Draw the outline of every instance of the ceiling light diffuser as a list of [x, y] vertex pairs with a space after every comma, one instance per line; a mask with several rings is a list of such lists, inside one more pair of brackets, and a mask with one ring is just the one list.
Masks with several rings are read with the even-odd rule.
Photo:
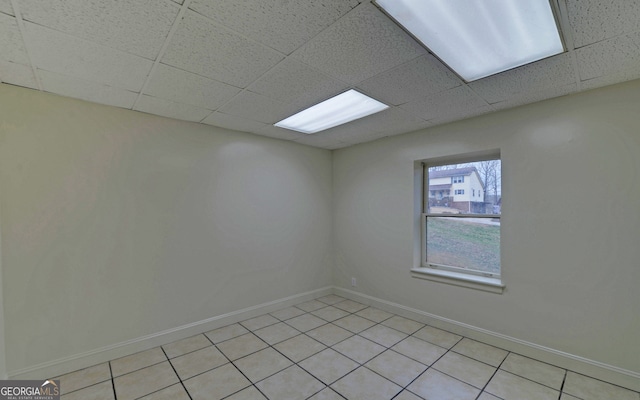
[[390, 107], [355, 90], [352, 89], [343, 93], [297, 113], [275, 124], [275, 126], [310, 134], [331, 128], [378, 112]]
[[564, 48], [549, 0], [492, 0], [470, 1], [432, 0], [374, 0], [384, 11], [461, 77], [468, 82], [501, 72], [563, 52]]

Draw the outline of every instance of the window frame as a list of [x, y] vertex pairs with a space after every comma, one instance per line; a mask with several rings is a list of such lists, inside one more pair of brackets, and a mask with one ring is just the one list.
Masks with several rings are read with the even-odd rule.
[[[429, 200], [428, 191], [429, 184], [428, 171], [429, 167], [485, 161], [496, 159], [503, 160], [499, 152], [492, 152], [487, 155], [441, 159], [432, 161], [426, 160], [421, 161], [422, 167], [420, 194], [420, 262], [419, 266], [412, 268], [411, 272], [413, 277], [451, 284], [501, 294], [505, 288], [502, 278], [503, 267], [501, 258], [499, 274], [453, 266], [427, 262], [427, 218], [442, 217], [444, 214], [433, 214], [427, 213]], [[451, 214], [446, 217], [465, 218], [498, 218], [502, 223], [502, 213], [500, 214]], [[500, 254], [502, 254], [502, 233], [500, 239]]]

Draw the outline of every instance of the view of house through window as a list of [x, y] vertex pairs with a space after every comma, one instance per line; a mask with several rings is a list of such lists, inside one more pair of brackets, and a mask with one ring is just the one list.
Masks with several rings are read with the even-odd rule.
[[500, 220], [502, 200], [501, 191], [501, 159], [493, 159], [476, 162], [425, 167], [423, 230], [424, 246], [423, 258], [424, 266], [434, 268], [494, 277], [500, 277]]

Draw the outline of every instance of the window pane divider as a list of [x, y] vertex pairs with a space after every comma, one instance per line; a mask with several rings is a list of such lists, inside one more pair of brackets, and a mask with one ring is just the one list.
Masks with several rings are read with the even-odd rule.
[[423, 215], [427, 217], [442, 217], [465, 218], [493, 218], [500, 219], [501, 214], [456, 214], [434, 213], [436, 214], [430, 213], [424, 213]]

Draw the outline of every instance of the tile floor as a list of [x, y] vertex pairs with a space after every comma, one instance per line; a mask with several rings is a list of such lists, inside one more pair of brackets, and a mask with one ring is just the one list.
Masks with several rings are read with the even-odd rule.
[[544, 399], [565, 400], [640, 400], [638, 393], [547, 364], [340, 297], [330, 295], [202, 334], [65, 375], [61, 377], [62, 399], [69, 400], [219, 400], [286, 400], [290, 399], [331, 400], [387, 400], [448, 400]]

